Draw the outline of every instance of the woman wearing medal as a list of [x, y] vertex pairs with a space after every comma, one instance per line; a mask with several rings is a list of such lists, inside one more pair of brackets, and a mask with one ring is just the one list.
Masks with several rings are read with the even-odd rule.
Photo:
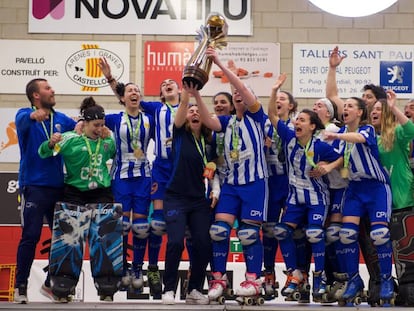
[[[126, 290], [130, 285], [135, 289], [141, 289], [144, 284], [142, 268], [148, 241], [149, 249], [149, 270], [155, 270], [158, 262], [158, 251], [154, 252], [154, 244], [157, 251], [160, 240], [150, 238], [150, 224], [148, 220], [151, 199], [150, 195], [151, 189], [151, 177], [150, 164], [146, 155], [149, 142], [153, 136], [154, 128], [154, 122], [152, 116], [140, 110], [141, 91], [137, 85], [133, 83], [118, 84], [117, 90], [121, 105], [126, 109], [118, 114], [110, 114], [105, 116], [105, 124], [113, 132], [117, 150], [111, 171], [112, 177], [112, 188], [116, 202], [121, 203], [123, 208], [124, 259], [124, 269], [121, 287]], [[129, 231], [133, 231], [132, 242], [133, 247], [132, 270], [127, 261]], [[158, 291], [160, 296], [162, 288], [158, 277], [159, 286]]]
[[[198, 94], [196, 88], [192, 86], [185, 86], [182, 92], [182, 98], [175, 116], [173, 129], [172, 152], [173, 168], [171, 177], [166, 186], [164, 201], [164, 215], [167, 225], [167, 234], [168, 238], [165, 263], [164, 286], [164, 293], [162, 298], [163, 304], [174, 304], [179, 265], [184, 247], [185, 233], [187, 226], [191, 234], [192, 244], [190, 261], [191, 271], [186, 296], [186, 304], [209, 304], [209, 299], [201, 294], [206, 274], [206, 269], [211, 257], [211, 242], [209, 232], [210, 220], [210, 203], [207, 197], [207, 191], [205, 181], [206, 177], [213, 178], [210, 170], [214, 170], [216, 166], [210, 164], [207, 159], [206, 146], [211, 140], [211, 132], [201, 122], [197, 106], [189, 104], [189, 93]], [[198, 104], [200, 99], [199, 94], [196, 99]]]
[[75, 132], [55, 133], [48, 140], [41, 144], [39, 148], [39, 155], [43, 158], [50, 157], [58, 154], [62, 155], [65, 165], [67, 173], [65, 177], [64, 202], [80, 205], [84, 205], [90, 203], [106, 203], [114, 201], [111, 188], [111, 179], [106, 162], [115, 156], [115, 143], [111, 137], [102, 138], [105, 121], [104, 122], [105, 115], [103, 107], [95, 103], [93, 97], [87, 97], [82, 101], [80, 112], [84, 122], [82, 135]]
[[279, 240], [280, 246], [285, 262], [288, 273], [288, 285], [282, 289], [282, 296], [288, 296], [297, 290], [298, 286], [304, 282], [304, 277], [297, 264], [297, 252], [296, 245], [293, 239], [293, 233], [296, 228], [305, 225], [305, 232], [307, 239], [310, 243], [315, 264], [315, 271], [313, 275], [313, 301], [319, 301], [325, 292], [325, 277], [324, 273], [325, 257], [325, 237], [324, 226], [329, 198], [328, 186], [322, 177], [338, 166], [342, 164], [342, 156], [336, 152], [332, 146], [319, 140], [314, 137], [316, 132], [324, 128], [322, 122], [314, 111], [307, 109], [302, 110], [298, 115], [294, 123], [294, 130], [290, 129], [278, 116], [276, 99], [278, 90], [286, 78], [286, 74], [282, 74], [273, 86], [269, 102], [269, 111], [268, 116], [272, 124], [276, 128], [284, 150], [288, 169], [289, 190], [286, 205], [286, 209], [280, 221], [274, 228], [275, 237]]
[[199, 106], [200, 116], [203, 123], [214, 131], [220, 133], [224, 133], [224, 147], [223, 154], [227, 169], [226, 176], [221, 190], [220, 197], [215, 213], [215, 220], [210, 229], [210, 235], [213, 241], [212, 275], [213, 279], [210, 283], [209, 300], [215, 300], [221, 296], [228, 285], [226, 270], [227, 259], [231, 228], [237, 218], [239, 226], [238, 235], [241, 241], [246, 262], [246, 280], [241, 283], [241, 287], [236, 294], [240, 296], [254, 296], [259, 292], [262, 285], [261, 275], [262, 269], [263, 249], [260, 237], [260, 227], [266, 216], [267, 188], [267, 168], [264, 155], [264, 128], [265, 114], [257, 98], [250, 89], [235, 75], [236, 65], [231, 61], [229, 69], [223, 65], [218, 58], [216, 51], [212, 48], [208, 48], [206, 53], [228, 78], [233, 88], [233, 102], [236, 111], [235, 115], [217, 116], [211, 116], [206, 105], [200, 100]]
[[[276, 288], [275, 259], [278, 246], [278, 242], [273, 233], [273, 228], [279, 220], [281, 211], [285, 208], [288, 191], [288, 180], [285, 155], [277, 130], [267, 118], [265, 125], [265, 154], [269, 175], [268, 184], [269, 194], [267, 216], [266, 222], [262, 224], [262, 237], [264, 250], [263, 257], [264, 272], [265, 294], [270, 298], [274, 296]], [[277, 111], [280, 119], [284, 121], [286, 125], [293, 129], [293, 122], [297, 109], [298, 104], [293, 96], [289, 92], [279, 90], [276, 97]], [[298, 256], [298, 259], [304, 263], [297, 264], [305, 269], [307, 265], [304, 261], [308, 256]], [[303, 244], [307, 243], [305, 239], [298, 239], [297, 242]], [[305, 246], [300, 249], [306, 250]]]
[[[339, 233], [340, 240], [344, 245], [344, 251], [348, 254], [345, 266], [346, 272], [348, 276], [347, 285], [342, 297], [345, 302], [351, 300], [363, 290], [364, 285], [359, 273], [359, 255], [358, 234], [361, 217], [369, 217], [371, 223], [370, 236], [377, 250], [381, 279], [380, 299], [389, 303], [393, 295], [394, 284], [391, 276], [392, 264], [392, 249], [389, 230], [389, 224], [391, 213], [391, 193], [388, 174], [380, 163], [376, 134], [374, 129], [371, 125], [367, 125], [367, 104], [361, 99], [353, 96], [345, 101], [343, 117], [345, 126], [337, 133], [325, 132], [324, 136], [326, 140], [334, 140], [334, 146], [343, 152], [344, 160], [343, 177], [349, 178], [349, 185], [345, 192], [343, 207], [342, 227]], [[361, 191], [361, 189], [369, 189], [369, 191]]]

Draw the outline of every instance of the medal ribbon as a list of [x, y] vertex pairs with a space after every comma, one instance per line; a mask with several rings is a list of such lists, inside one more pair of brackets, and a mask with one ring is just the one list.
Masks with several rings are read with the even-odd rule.
[[308, 142], [305, 147], [305, 150], [304, 150], [307, 162], [314, 168], [318, 167], [317, 166], [313, 160], [313, 156], [311, 156], [307, 153], [310, 151], [308, 151], [312, 141], [312, 137]]
[[139, 135], [138, 136], [139, 133], [142, 119], [141, 112], [138, 116], [138, 121], [137, 125], [134, 130], [131, 123], [131, 121], [127, 112], [124, 112], [124, 117], [127, 124], [128, 130], [130, 134], [131, 138], [131, 141], [133, 149], [135, 149], [138, 147]]
[[[101, 142], [101, 138], [99, 136], [95, 152], [95, 156], [93, 157], [92, 151], [89, 140], [84, 133], [82, 136], [85, 142], [89, 156], [90, 160], [89, 167], [89, 174], [91, 178], [93, 170], [96, 166], [97, 168], [97, 155], [98, 157]], [[92, 161], [93, 159], [93, 163]]]
[[232, 129], [232, 150], [236, 150], [237, 152], [239, 139], [238, 131], [238, 127], [236, 127], [236, 123], [237, 119], [236, 116], [233, 116]]
[[[345, 141], [344, 158], [344, 168], [348, 168], [349, 164], [350, 154], [351, 156], [351, 151], [353, 147], [354, 143], [346, 142]], [[346, 132], [348, 132], [348, 127], [346, 127]]]
[[200, 149], [200, 145], [197, 139], [194, 134], [195, 133], [192, 133], [194, 140], [196, 146], [199, 153], [203, 160], [204, 166], [207, 164], [207, 160], [205, 152], [205, 142], [204, 137], [202, 134], [200, 138], [201, 142], [201, 147]]
[[170, 103], [166, 102], [165, 103], [166, 105], [169, 109], [173, 117], [174, 119], [175, 117], [176, 111], [172, 106]]
[[[41, 122], [44, 132], [48, 140], [50, 139], [53, 134], [53, 125], [54, 115], [52, 110], [50, 113], [50, 135], [47, 131], [44, 121]], [[32, 108], [35, 110], [37, 110], [37, 108], [35, 107]]]

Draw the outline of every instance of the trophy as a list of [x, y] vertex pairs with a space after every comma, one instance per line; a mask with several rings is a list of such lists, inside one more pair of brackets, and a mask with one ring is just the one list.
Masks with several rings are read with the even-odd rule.
[[200, 42], [196, 50], [191, 57], [184, 69], [183, 74], [182, 82], [189, 84], [192, 82], [197, 88], [199, 91], [209, 79], [209, 74], [212, 64], [212, 60], [205, 55], [205, 51], [209, 47], [217, 48], [221, 49], [227, 45], [226, 39], [228, 26], [223, 16], [218, 13], [210, 13], [207, 18], [205, 26], [201, 26], [196, 38]]

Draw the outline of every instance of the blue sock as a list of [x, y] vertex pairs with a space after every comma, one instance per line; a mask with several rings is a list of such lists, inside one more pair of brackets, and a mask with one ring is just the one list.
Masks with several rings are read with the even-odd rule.
[[[377, 251], [380, 269], [380, 272], [383, 277], [387, 278], [391, 276], [392, 266], [392, 247], [391, 242], [389, 239], [387, 242], [381, 245], [376, 245], [376, 249]], [[381, 224], [376, 224], [371, 226], [371, 231], [373, 231], [377, 229], [384, 228], [385, 226]]]
[[[150, 234], [148, 240], [148, 255], [149, 265], [158, 265], [158, 262], [160, 250], [162, 242], [162, 236], [155, 234], [150, 229]], [[164, 221], [163, 210], [154, 210], [152, 213], [151, 218], [157, 220]]]
[[[343, 246], [343, 253], [346, 257], [345, 264], [345, 271], [350, 278], [359, 271], [359, 249], [358, 240], [359, 226], [353, 223], [343, 223], [342, 230], [341, 228], [340, 235], [341, 243]], [[353, 234], [347, 234], [347, 236], [343, 237], [342, 233], [344, 230], [349, 232]]]
[[287, 235], [285, 239], [279, 241], [280, 248], [285, 262], [286, 268], [288, 270], [295, 270], [297, 267], [297, 255], [296, 251], [300, 247], [296, 248], [296, 244], [294, 239], [292, 235], [293, 229], [291, 228], [290, 227], [291, 233]]
[[[133, 262], [136, 266], [136, 264], [141, 265], [143, 264], [146, 247], [148, 238], [143, 239], [139, 238], [133, 233]], [[147, 219], [143, 218], [133, 219], [133, 225], [136, 224], [141, 224], [146, 223], [149, 221]]]
[[270, 271], [274, 271], [276, 253], [278, 245], [278, 240], [274, 238], [270, 238], [265, 236], [263, 236], [263, 262], [265, 270]]
[[[220, 241], [212, 241], [212, 245], [213, 253], [212, 259], [213, 271], [216, 272], [221, 272], [222, 274], [226, 273], [226, 266], [228, 257], [230, 237], [230, 234], [228, 234], [226, 238]], [[222, 226], [228, 229], [228, 233], [231, 229], [231, 226], [225, 222], [221, 221], [220, 221], [216, 223], [218, 223]]]

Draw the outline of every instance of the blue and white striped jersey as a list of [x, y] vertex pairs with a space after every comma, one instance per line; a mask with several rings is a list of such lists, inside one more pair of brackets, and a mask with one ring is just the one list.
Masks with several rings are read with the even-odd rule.
[[153, 116], [155, 123], [155, 127], [154, 142], [155, 140], [154, 152], [156, 157], [164, 159], [169, 159], [171, 155], [172, 140], [172, 136], [175, 113], [179, 105], [173, 106], [169, 105], [158, 102], [145, 102], [141, 101], [140, 104], [143, 110]]
[[293, 204], [320, 205], [322, 201], [325, 206], [329, 206], [329, 196], [327, 180], [323, 177], [317, 178], [312, 178], [308, 176], [313, 167], [311, 163], [307, 158], [310, 158], [316, 164], [321, 161], [331, 162], [336, 160], [342, 156], [332, 146], [314, 137], [311, 140], [307, 148], [301, 146], [295, 136], [295, 131], [286, 126], [283, 121], [279, 120], [277, 127], [278, 132], [285, 148], [289, 182], [289, 193], [287, 202]]
[[[383, 183], [389, 183], [389, 177], [386, 171], [381, 164], [379, 158], [379, 153], [375, 131], [372, 125], [364, 125], [359, 127], [357, 132], [361, 134], [365, 137], [366, 143], [348, 144], [350, 149], [349, 166], [349, 181], [360, 181], [364, 179], [375, 179]], [[335, 140], [334, 145], [344, 156], [344, 162], [345, 160], [345, 150], [346, 142], [342, 140]], [[345, 126], [340, 129], [339, 133], [347, 133], [347, 127]]]
[[[146, 155], [149, 141], [153, 137], [154, 127], [154, 121], [151, 115], [142, 112], [136, 117], [131, 117], [125, 111], [118, 114], [110, 114], [105, 116], [105, 125], [113, 131], [117, 152], [111, 168], [111, 174], [113, 179], [123, 179], [143, 176], [146, 177], [151, 177], [150, 170], [150, 165]], [[134, 153], [134, 148], [132, 138], [134, 135], [134, 144], [143, 151], [142, 157], [137, 157]], [[129, 127], [126, 118], [129, 118], [131, 127], [133, 132], [131, 136]], [[138, 123], [140, 129], [136, 131]]]
[[[261, 179], [268, 177], [267, 166], [264, 153], [264, 126], [265, 116], [262, 106], [257, 112], [253, 113], [247, 111], [241, 120], [237, 120], [236, 116], [219, 116], [222, 130], [224, 133], [224, 158], [227, 165], [227, 170], [225, 183], [232, 185], [243, 185]], [[237, 159], [231, 157], [232, 150], [237, 152]], [[233, 147], [237, 143], [236, 149]]]
[[[272, 141], [270, 148], [265, 146], [265, 154], [268, 168], [269, 176], [280, 175], [286, 175], [287, 171], [284, 151], [282, 147], [282, 142], [276, 130], [271, 123], [269, 118], [265, 123], [265, 136], [270, 138]], [[285, 123], [289, 128], [293, 129], [295, 127], [289, 118]]]

